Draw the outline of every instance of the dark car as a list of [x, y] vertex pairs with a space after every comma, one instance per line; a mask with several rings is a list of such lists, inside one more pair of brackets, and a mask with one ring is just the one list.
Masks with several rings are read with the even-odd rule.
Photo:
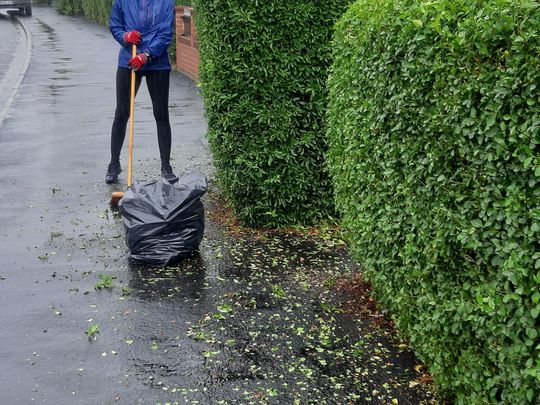
[[4, 8], [7, 9], [17, 9], [25, 14], [25, 15], [30, 16], [32, 15], [32, 5], [31, 0], [0, 0], [0, 9]]

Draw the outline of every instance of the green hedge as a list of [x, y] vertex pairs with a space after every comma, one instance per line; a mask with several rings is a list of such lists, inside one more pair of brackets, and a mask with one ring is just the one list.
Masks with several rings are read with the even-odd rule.
[[67, 15], [83, 15], [82, 0], [56, 0], [55, 5], [56, 9], [61, 13]]
[[82, 5], [85, 17], [90, 20], [101, 24], [108, 25], [109, 21], [110, 12], [112, 7], [113, 0], [83, 0]]
[[[55, 6], [61, 13], [69, 15], [83, 15], [89, 20], [103, 24], [108, 25], [109, 17], [113, 1], [114, 0], [56, 0]], [[191, 5], [191, 0], [175, 0], [175, 5]]]
[[55, 6], [59, 12], [69, 15], [84, 15], [88, 20], [107, 25], [108, 25], [110, 11], [112, 6], [113, 0], [56, 0]]
[[412, 0], [359, 0], [338, 23], [335, 41], [335, 59], [329, 81], [329, 165], [335, 183], [336, 203], [353, 242], [353, 248], [384, 307], [388, 308], [420, 357], [427, 362], [437, 383], [446, 394], [463, 404], [507, 403], [512, 404], [537, 403], [540, 394], [540, 151], [540, 7], [538, 1], [494, 0], [434, 0], [427, 2]]
[[329, 0], [321, 4], [312, 0], [285, 1], [281, 0], [195, 0], [195, 5], [201, 60], [200, 77], [209, 125], [209, 140], [221, 185], [237, 216], [246, 224], [271, 226], [309, 221], [328, 214], [332, 209], [331, 184], [323, 166], [327, 147], [323, 127], [323, 120], [326, 103], [325, 83], [330, 62], [332, 26], [350, 2], [346, 0]]

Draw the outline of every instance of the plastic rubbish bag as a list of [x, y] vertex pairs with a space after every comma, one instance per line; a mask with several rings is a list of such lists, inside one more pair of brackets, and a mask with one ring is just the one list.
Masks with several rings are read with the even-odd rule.
[[207, 190], [207, 183], [205, 177], [197, 172], [192, 172], [172, 184], [163, 179], [144, 183], [134, 182], [119, 203], [119, 209], [123, 218], [123, 222], [126, 233], [126, 239], [131, 255], [131, 259], [140, 263], [162, 266], [172, 264], [188, 256], [197, 249], [202, 239], [205, 225], [204, 208], [201, 198]]

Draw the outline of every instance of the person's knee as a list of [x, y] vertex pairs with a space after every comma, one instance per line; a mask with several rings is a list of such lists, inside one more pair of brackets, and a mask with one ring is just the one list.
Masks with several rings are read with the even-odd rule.
[[168, 125], [169, 123], [169, 116], [168, 111], [154, 111], [154, 117], [158, 125]]
[[127, 123], [127, 120], [128, 122], [130, 116], [129, 109], [127, 109], [117, 108], [115, 112], [114, 120], [118, 122], [123, 123], [121, 122]]

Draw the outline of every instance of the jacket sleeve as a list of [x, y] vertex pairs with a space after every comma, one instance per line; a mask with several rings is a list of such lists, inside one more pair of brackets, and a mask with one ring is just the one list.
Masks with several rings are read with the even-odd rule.
[[124, 16], [120, 0], [115, 0], [113, 4], [109, 21], [109, 29], [116, 41], [120, 43], [120, 45], [124, 46], [126, 45], [123, 38], [126, 31], [125, 32]]
[[163, 19], [159, 24], [158, 29], [158, 33], [150, 43], [147, 49], [148, 53], [153, 57], [159, 57], [166, 52], [168, 47], [172, 41], [174, 20], [174, 2], [170, 1], [168, 5]]

